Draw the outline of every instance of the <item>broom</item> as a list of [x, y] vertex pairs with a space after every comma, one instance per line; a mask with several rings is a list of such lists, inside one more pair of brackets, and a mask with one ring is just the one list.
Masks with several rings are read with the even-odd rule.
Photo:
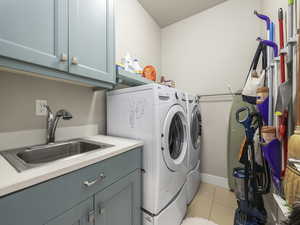
[[296, 110], [297, 112], [296, 117], [297, 121], [294, 133], [295, 134], [291, 136], [289, 140], [288, 147], [289, 154], [289, 158], [300, 159], [300, 54], [299, 56], [300, 50], [300, 34], [298, 37], [298, 58], [297, 63], [298, 61], [297, 79], [297, 86], [296, 95], [297, 93], [296, 100]]

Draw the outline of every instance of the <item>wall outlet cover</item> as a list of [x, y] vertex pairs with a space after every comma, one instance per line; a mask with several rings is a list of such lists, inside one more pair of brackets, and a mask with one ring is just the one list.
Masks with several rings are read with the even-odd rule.
[[46, 106], [47, 104], [47, 100], [36, 100], [36, 116], [46, 116], [47, 114], [47, 110]]

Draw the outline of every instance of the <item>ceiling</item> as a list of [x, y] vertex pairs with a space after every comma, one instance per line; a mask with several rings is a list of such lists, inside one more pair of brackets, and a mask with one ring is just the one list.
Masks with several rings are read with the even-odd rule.
[[149, 14], [152, 16], [161, 27], [164, 27], [181, 20], [200, 12], [226, 1], [227, 0], [138, 0]]

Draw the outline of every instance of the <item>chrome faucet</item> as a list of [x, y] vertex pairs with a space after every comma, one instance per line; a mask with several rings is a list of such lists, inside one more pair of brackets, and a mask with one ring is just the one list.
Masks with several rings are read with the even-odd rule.
[[69, 120], [73, 118], [72, 114], [69, 112], [63, 109], [62, 109], [58, 111], [57, 112], [55, 116], [54, 115], [52, 111], [48, 105], [44, 106], [46, 107], [48, 113], [47, 116], [47, 144], [54, 143], [55, 141], [55, 134], [57, 126], [58, 123], [61, 118], [65, 120]]

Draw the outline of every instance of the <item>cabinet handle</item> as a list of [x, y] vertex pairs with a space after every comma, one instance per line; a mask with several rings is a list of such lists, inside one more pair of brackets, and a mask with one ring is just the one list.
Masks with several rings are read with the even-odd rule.
[[105, 209], [100, 207], [100, 205], [98, 211], [99, 215], [103, 215], [105, 213]]
[[86, 187], [90, 187], [101, 181], [107, 177], [102, 173], [94, 180], [92, 181], [87, 181], [83, 182], [84, 186]]
[[66, 62], [67, 60], [67, 55], [63, 53], [62, 53], [60, 57], [60, 61], [62, 62]]
[[76, 57], [72, 57], [71, 63], [74, 65], [78, 65], [79, 61], [78, 63], [78, 58]]
[[88, 214], [88, 222], [93, 224], [95, 220], [95, 212], [94, 211], [90, 211]]

